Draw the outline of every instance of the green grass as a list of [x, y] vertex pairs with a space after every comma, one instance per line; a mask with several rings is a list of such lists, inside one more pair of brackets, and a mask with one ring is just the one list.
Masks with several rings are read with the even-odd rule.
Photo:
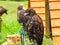
[[[27, 9], [28, 6], [27, 1], [23, 2], [19, 2], [11, 1], [0, 1], [0, 6], [2, 6], [8, 10], [8, 15], [4, 14], [2, 17], [2, 27], [1, 38], [0, 42], [3, 43], [5, 40], [6, 42], [6, 37], [8, 34], [12, 34], [19, 33], [19, 28], [20, 30], [21, 26], [17, 21], [17, 8], [19, 5], [23, 5], [25, 10], [26, 9]], [[46, 37], [44, 37], [43, 44], [44, 45], [52, 45], [52, 43], [50, 39], [46, 39]], [[28, 43], [30, 43], [28, 39], [28, 41], [25, 40], [25, 45], [31, 45]]]
[[8, 1], [0, 1], [0, 5], [7, 9], [8, 11], [8, 15], [4, 14], [2, 17], [2, 31], [1, 35], [2, 37], [0, 41], [3, 42], [7, 39], [6, 38], [7, 34], [10, 34], [19, 33], [20, 25], [17, 21], [17, 8], [19, 5], [23, 5], [26, 10], [27, 6], [27, 2], [20, 2]]

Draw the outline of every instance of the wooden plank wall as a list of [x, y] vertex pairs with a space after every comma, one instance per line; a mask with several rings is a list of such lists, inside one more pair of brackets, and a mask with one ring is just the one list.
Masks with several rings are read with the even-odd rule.
[[[51, 19], [52, 31], [53, 40], [56, 41], [55, 38], [57, 36], [56, 40], [57, 39], [58, 39], [60, 35], [60, 0], [49, 0], [49, 4], [50, 8]], [[44, 28], [46, 31], [46, 26], [45, 22], [46, 24], [45, 15], [45, 0], [29, 0], [29, 7], [34, 8], [32, 9], [36, 9], [35, 10], [39, 16], [43, 19]]]
[[[60, 31], [60, 13], [59, 15], [60, 11], [60, 0], [49, 0], [50, 11], [51, 17], [51, 21], [52, 29], [53, 33], [52, 31], [53, 35], [60, 35], [60, 34], [57, 33]], [[31, 6], [34, 10], [35, 8], [35, 10], [39, 16], [43, 19], [44, 27], [46, 27], [45, 22], [46, 21], [45, 18], [45, 0], [30, 0], [30, 8]], [[58, 30], [58, 31], [57, 32], [57, 30]]]
[[60, 5], [59, 7], [60, 3], [60, 0], [50, 0], [49, 5], [50, 5], [50, 9], [51, 19], [52, 30], [53, 36], [56, 35], [60, 35], [60, 32], [59, 34], [60, 30], [60, 15], [59, 17], [60, 13]]
[[60, 3], [60, 0], [49, 0], [50, 12], [51, 16], [51, 20], [52, 30], [53, 42], [54, 45], [60, 45], [60, 40], [59, 42], [60, 38], [60, 15], [59, 17], [60, 13], [60, 5], [59, 7]]

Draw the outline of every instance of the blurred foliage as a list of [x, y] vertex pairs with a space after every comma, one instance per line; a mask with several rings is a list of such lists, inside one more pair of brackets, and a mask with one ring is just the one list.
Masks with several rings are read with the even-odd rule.
[[21, 26], [18, 22], [17, 19], [17, 8], [20, 4], [23, 5], [24, 9], [26, 9], [28, 4], [27, 5], [27, 1], [25, 2], [21, 2], [9, 1], [0, 1], [0, 6], [2, 6], [8, 10], [8, 15], [5, 15], [7, 14], [2, 15], [2, 27], [1, 38], [0, 42], [2, 42], [6, 41], [6, 37], [8, 34], [12, 34], [19, 33], [19, 28], [20, 30]]

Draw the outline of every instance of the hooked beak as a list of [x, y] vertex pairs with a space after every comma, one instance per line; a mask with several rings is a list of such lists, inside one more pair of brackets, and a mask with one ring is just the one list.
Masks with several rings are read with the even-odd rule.
[[5, 13], [6, 14], [7, 14], [8, 16], [7, 9]]
[[28, 16], [29, 13], [24, 13], [24, 16]]
[[8, 15], [7, 11], [6, 14]]

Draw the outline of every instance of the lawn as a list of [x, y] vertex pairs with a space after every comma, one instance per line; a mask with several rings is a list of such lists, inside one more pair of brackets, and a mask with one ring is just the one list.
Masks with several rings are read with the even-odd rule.
[[[21, 26], [17, 21], [17, 8], [19, 5], [23, 5], [24, 9], [27, 9], [28, 5], [27, 1], [23, 2], [24, 1], [20, 2], [10, 1], [0, 1], [0, 6], [2, 6], [8, 10], [8, 15], [4, 14], [2, 17], [2, 27], [1, 38], [0, 42], [3, 43], [5, 40], [6, 42], [6, 37], [8, 34], [12, 34], [19, 33], [19, 28], [20, 30]], [[50, 39], [46, 39], [46, 37], [44, 37], [43, 44], [44, 45], [52, 45], [52, 43]], [[29, 44], [30, 43], [27, 41], [25, 41], [25, 45], [30, 45]], [[28, 42], [28, 44], [27, 43]]]

